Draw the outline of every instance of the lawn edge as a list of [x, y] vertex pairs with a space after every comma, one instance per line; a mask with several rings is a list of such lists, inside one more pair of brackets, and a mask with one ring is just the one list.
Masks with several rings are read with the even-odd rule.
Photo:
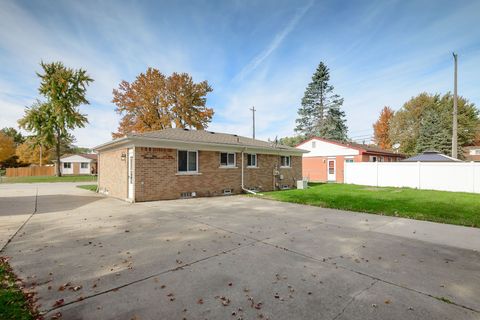
[[475, 226], [463, 224], [450, 223], [442, 221], [438, 221], [426, 219], [416, 219], [409, 217], [404, 216], [385, 213], [381, 212], [363, 211], [354, 210], [350, 210], [346, 208], [337, 208], [328, 206], [324, 206], [307, 203], [302, 203], [273, 198], [268, 196], [268, 194], [261, 195], [244, 195], [244, 196], [273, 201], [293, 204], [297, 205], [301, 205], [319, 208], [355, 213], [359, 213], [376, 215], [395, 218], [399, 218], [417, 221], [419, 221], [449, 225], [469, 228], [480, 229], [480, 226]]
[[[5, 271], [5, 275], [0, 279], [0, 283], [2, 291], [4, 290], [20, 293], [23, 299], [24, 304], [21, 309], [27, 313], [32, 320], [44, 320], [44, 317], [40, 313], [36, 304], [38, 299], [36, 296], [36, 292], [32, 291], [27, 291], [25, 288], [25, 284], [14, 272], [8, 261], [11, 259], [6, 256], [0, 256], [0, 264]], [[3, 287], [8, 282], [14, 283], [14, 285], [9, 287], [10, 289]], [[7, 306], [2, 306], [3, 308], [7, 308]]]

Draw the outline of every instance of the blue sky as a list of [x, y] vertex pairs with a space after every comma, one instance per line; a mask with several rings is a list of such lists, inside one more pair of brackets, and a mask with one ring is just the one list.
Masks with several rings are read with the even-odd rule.
[[305, 88], [319, 62], [323, 61], [330, 67], [331, 81], [337, 93], [344, 97], [344, 109], [347, 115], [350, 136], [360, 142], [372, 135], [372, 125], [384, 105], [397, 109], [411, 97], [421, 92], [443, 93], [452, 89], [453, 80], [452, 50], [459, 53], [459, 93], [480, 106], [480, 29], [477, 22], [480, 9], [480, 1], [312, 1], [97, 1], [19, 1], [0, 0], [0, 127], [15, 126], [24, 109], [37, 98], [39, 61], [60, 61], [71, 67], [84, 67], [95, 80], [88, 90], [90, 105], [81, 107], [82, 112], [88, 114], [90, 125], [74, 132], [78, 145], [92, 147], [110, 139], [110, 133], [116, 130], [119, 118], [111, 102], [113, 89], [123, 80], [132, 81], [149, 66], [157, 68], [167, 75], [174, 71], [190, 73], [196, 81], [208, 80], [214, 90], [208, 97], [208, 105], [216, 111], [209, 130], [251, 135], [251, 114], [249, 109], [253, 104], [257, 109], [257, 137], [264, 139], [292, 135], [298, 107]]

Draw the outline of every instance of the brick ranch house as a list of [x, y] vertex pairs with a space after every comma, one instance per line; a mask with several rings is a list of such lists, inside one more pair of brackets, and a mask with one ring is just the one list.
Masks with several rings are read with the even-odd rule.
[[279, 189], [293, 188], [302, 177], [302, 154], [307, 151], [231, 134], [227, 134], [208, 131], [171, 128], [163, 130], [139, 134], [129, 134], [123, 137], [101, 145], [95, 148], [98, 154], [98, 181], [99, 191], [110, 196], [133, 202], [235, 194], [243, 193], [247, 190], [268, 191]]
[[343, 183], [344, 179], [344, 162], [394, 162], [399, 161], [405, 157], [401, 154], [396, 153], [372, 146], [347, 142], [341, 142], [322, 138], [314, 137], [303, 142], [297, 145], [297, 148], [310, 152], [303, 154], [302, 163], [303, 171], [302, 175], [310, 181], [325, 182], [336, 182]]

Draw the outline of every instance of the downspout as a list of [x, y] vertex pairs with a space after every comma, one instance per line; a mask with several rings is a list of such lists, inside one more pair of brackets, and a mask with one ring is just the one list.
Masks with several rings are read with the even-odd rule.
[[246, 192], [251, 194], [258, 195], [256, 194], [261, 195], [251, 190], [246, 189], [244, 186], [244, 152], [246, 148], [244, 148], [241, 153], [242, 160], [241, 163], [241, 189]]

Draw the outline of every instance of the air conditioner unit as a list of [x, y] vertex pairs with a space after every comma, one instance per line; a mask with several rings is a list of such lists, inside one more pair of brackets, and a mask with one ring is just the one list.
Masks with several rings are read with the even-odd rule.
[[308, 185], [308, 181], [306, 180], [297, 180], [297, 189], [307, 189]]

